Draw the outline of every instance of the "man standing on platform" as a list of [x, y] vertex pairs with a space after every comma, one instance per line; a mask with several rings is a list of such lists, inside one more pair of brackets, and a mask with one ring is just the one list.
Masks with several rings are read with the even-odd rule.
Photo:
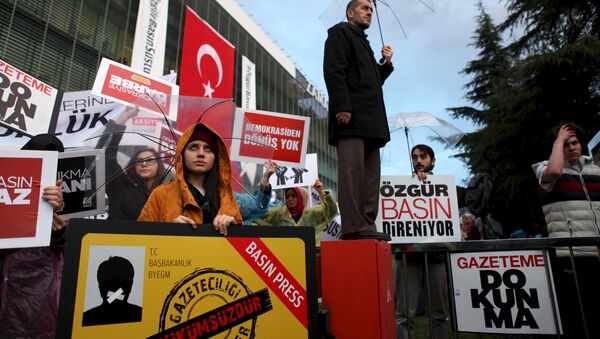
[[378, 211], [380, 176], [380, 149], [390, 140], [390, 136], [384, 104], [382, 89], [383, 82], [394, 71], [391, 61], [393, 52], [390, 46], [381, 47], [382, 60], [378, 64], [364, 32], [370, 26], [373, 10], [371, 2], [367, 0], [353, 0], [348, 3], [346, 10], [347, 22], [339, 23], [329, 29], [324, 54], [324, 75], [329, 97], [329, 143], [337, 148], [338, 166], [338, 193], [342, 227], [342, 239], [373, 239], [391, 241], [389, 235], [376, 231], [375, 221]]
[[[396, 284], [397, 288], [396, 297], [396, 329], [398, 338], [408, 338], [409, 330], [414, 339], [414, 322], [420, 294], [430, 298], [430, 313], [433, 332], [428, 336], [435, 339], [447, 338], [448, 328], [448, 294], [445, 261], [444, 253], [436, 252], [426, 253], [396, 253]], [[425, 181], [432, 173], [435, 163], [435, 155], [433, 150], [429, 145], [419, 144], [413, 147], [411, 151], [412, 162], [414, 171], [413, 175], [420, 181]], [[406, 255], [406, 270], [402, 256]], [[425, 263], [425, 254], [427, 258], [427, 267]], [[425, 293], [421, 294], [422, 289]]]

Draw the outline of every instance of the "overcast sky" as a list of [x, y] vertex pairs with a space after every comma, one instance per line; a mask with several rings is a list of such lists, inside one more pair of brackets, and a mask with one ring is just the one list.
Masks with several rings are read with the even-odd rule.
[[[470, 104], [464, 98], [464, 85], [470, 80], [460, 73], [469, 61], [477, 58], [477, 51], [469, 46], [476, 27], [477, 0], [423, 0], [434, 12], [418, 0], [386, 0], [394, 9], [408, 37], [405, 38], [398, 24], [388, 16], [382, 17], [384, 41], [394, 49], [393, 63], [396, 69], [384, 85], [386, 109], [389, 116], [399, 112], [429, 112], [435, 117], [443, 119], [468, 132], [477, 128], [468, 121], [451, 119], [445, 108]], [[253, 18], [280, 48], [295, 62], [296, 66], [322, 93], [326, 94], [322, 70], [323, 47], [327, 28], [343, 18], [345, 12], [341, 8], [338, 16], [332, 0], [281, 0], [277, 1], [235, 0]], [[443, 145], [432, 142], [427, 137], [433, 133], [424, 128], [410, 129], [410, 145], [417, 143], [430, 143], [436, 152], [436, 174], [455, 174], [457, 184], [463, 185], [470, 175], [460, 161], [450, 157], [458, 150], [444, 149]], [[409, 174], [410, 167], [404, 131], [392, 132], [392, 140], [383, 151], [382, 170], [384, 175]], [[483, 5], [496, 23], [505, 18], [504, 2], [497, 0], [482, 0]], [[376, 54], [382, 46], [375, 21], [372, 26], [367, 31], [371, 45]], [[378, 7], [381, 15], [390, 12], [379, 0]], [[344, 6], [347, 1], [337, 0]]]

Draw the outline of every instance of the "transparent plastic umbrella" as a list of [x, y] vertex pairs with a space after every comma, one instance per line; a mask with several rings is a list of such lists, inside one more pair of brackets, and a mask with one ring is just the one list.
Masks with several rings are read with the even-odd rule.
[[458, 128], [445, 120], [435, 117], [431, 114], [426, 112], [400, 112], [388, 117], [388, 123], [390, 130], [390, 134], [400, 130], [404, 131], [408, 151], [409, 163], [410, 165], [412, 163], [410, 151], [409, 136], [412, 130], [418, 128], [424, 128], [433, 134], [429, 133], [429, 139], [440, 142], [451, 148], [455, 147], [464, 135], [464, 133]]
[[[173, 179], [175, 175], [173, 171], [175, 160], [173, 156], [178, 142], [183, 130], [194, 123], [201, 122], [219, 134], [230, 152], [232, 141], [240, 138], [233, 135], [233, 119], [235, 115], [236, 107], [232, 100], [200, 97], [174, 96], [167, 98], [163, 98], [162, 102], [174, 100], [177, 104], [177, 122], [169, 121], [164, 114], [160, 115], [145, 109], [148, 105], [148, 98], [140, 98], [146, 101], [143, 105], [137, 102], [132, 105], [140, 108], [136, 114], [130, 113], [121, 120], [118, 116], [115, 120], [121, 122], [125, 121], [124, 125], [111, 123], [102, 130], [87, 138], [86, 147], [93, 148], [105, 148], [107, 168], [105, 185], [109, 194], [109, 209], [110, 207], [110, 195], [119, 195], [119, 190], [130, 189], [128, 183], [136, 180], [136, 165], [141, 155], [140, 151], [153, 150], [157, 153], [148, 159], [159, 162], [160, 181], [165, 182]], [[248, 165], [235, 161], [231, 161], [232, 180], [231, 184], [234, 191], [245, 192], [253, 196], [263, 172], [262, 159], [258, 164], [254, 165], [250, 171]], [[254, 143], [266, 160], [275, 151], [271, 146]], [[135, 160], [132, 156], [139, 157]]]
[[[396, 43], [403, 39], [408, 39], [408, 34], [405, 27], [416, 27], [420, 16], [428, 13], [435, 13], [433, 0], [371, 0], [374, 6], [374, 12], [371, 27], [377, 27], [377, 33], [382, 46]], [[332, 0], [326, 10], [321, 14], [319, 18], [323, 25], [328, 28], [339, 22], [347, 20], [345, 11], [348, 1], [344, 0]]]

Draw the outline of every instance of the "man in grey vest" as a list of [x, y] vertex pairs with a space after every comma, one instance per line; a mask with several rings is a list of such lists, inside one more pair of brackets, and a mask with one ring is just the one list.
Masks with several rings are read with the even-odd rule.
[[[596, 237], [600, 235], [600, 167], [594, 164], [591, 157], [581, 155], [582, 151], [583, 130], [576, 123], [561, 123], [554, 134], [555, 138], [549, 160], [532, 165], [539, 185], [538, 190], [547, 225], [548, 237]], [[600, 327], [598, 321], [600, 317], [600, 264], [597, 247], [574, 247], [575, 266], [583, 303], [584, 315], [580, 314], [573, 271], [568, 248], [557, 248], [557, 263], [553, 263], [559, 307], [565, 333], [569, 337], [577, 338], [584, 337], [582, 317], [585, 318], [590, 337], [595, 338], [600, 337]]]

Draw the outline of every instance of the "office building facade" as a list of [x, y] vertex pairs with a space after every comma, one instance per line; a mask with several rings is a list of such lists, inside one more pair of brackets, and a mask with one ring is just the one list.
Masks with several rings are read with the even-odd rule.
[[[0, 0], [0, 58], [28, 73], [63, 91], [91, 90], [100, 60], [104, 57], [129, 65], [131, 59], [138, 7], [141, 0]], [[169, 7], [164, 73], [180, 70], [185, 8], [189, 6], [235, 47], [235, 66], [234, 99], [237, 106], [241, 106], [242, 91], [241, 66], [243, 56], [256, 65], [256, 109], [311, 117], [308, 153], [317, 153], [320, 178], [326, 188], [336, 191], [336, 150], [327, 144], [327, 99], [296, 68], [289, 58], [233, 0], [198, 0], [192, 1], [170, 0]]]

